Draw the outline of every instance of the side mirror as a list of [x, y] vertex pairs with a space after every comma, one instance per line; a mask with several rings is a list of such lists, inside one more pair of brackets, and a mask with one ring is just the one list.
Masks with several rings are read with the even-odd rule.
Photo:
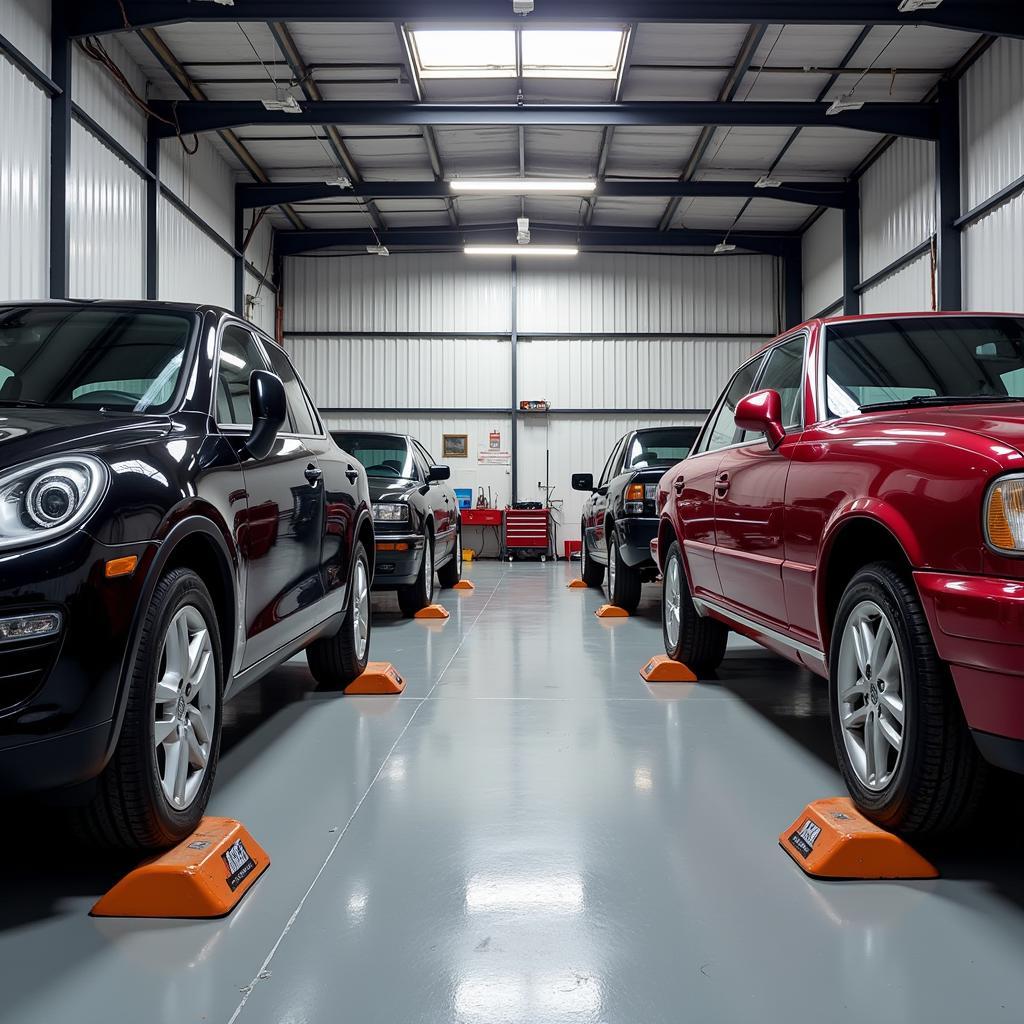
[[432, 465], [429, 469], [427, 477], [428, 482], [440, 481], [449, 479], [451, 475], [450, 467], [446, 465]]
[[256, 370], [251, 373], [249, 381], [250, 401], [253, 424], [251, 432], [244, 445], [245, 452], [255, 460], [265, 459], [272, 449], [278, 434], [287, 419], [287, 405], [284, 387], [279, 377], [269, 371]]
[[738, 402], [734, 416], [735, 423], [740, 429], [765, 434], [770, 448], [775, 449], [786, 435], [782, 423], [782, 407], [780, 395], [773, 389], [764, 389], [747, 395]]
[[594, 492], [593, 474], [589, 473], [572, 474], [572, 490]]

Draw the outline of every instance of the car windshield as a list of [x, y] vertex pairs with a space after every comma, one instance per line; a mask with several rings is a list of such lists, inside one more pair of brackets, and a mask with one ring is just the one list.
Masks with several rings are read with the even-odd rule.
[[666, 468], [676, 464], [687, 456], [696, 438], [699, 428], [670, 427], [661, 429], [639, 432], [633, 438], [625, 455], [625, 470], [653, 468]]
[[334, 436], [340, 446], [354, 457], [364, 466], [369, 477], [418, 480], [418, 476], [412, 453], [406, 439], [399, 435], [384, 435], [371, 433], [343, 432]]
[[873, 407], [922, 404], [935, 405], [1024, 398], [1024, 320], [1008, 317], [963, 316], [947, 317], [932, 317], [854, 321], [831, 325], [827, 328], [827, 396], [830, 416], [848, 416]]
[[0, 406], [21, 406], [101, 408], [132, 412], [169, 412], [177, 387], [195, 318], [187, 315], [164, 312], [59, 305], [55, 306], [0, 307]]

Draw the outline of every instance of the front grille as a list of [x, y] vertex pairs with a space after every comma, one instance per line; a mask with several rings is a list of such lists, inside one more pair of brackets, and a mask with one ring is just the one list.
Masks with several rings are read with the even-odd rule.
[[42, 686], [53, 666], [60, 644], [59, 638], [52, 638], [47, 640], [0, 644], [0, 713], [25, 702]]

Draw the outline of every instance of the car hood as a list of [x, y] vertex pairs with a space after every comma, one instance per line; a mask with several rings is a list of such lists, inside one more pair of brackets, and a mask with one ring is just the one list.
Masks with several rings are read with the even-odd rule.
[[399, 501], [404, 500], [420, 486], [417, 482], [403, 479], [383, 478], [369, 476], [368, 484], [371, 501]]
[[[915, 408], [903, 410], [889, 410], [866, 414], [858, 418], [875, 429], [894, 430], [905, 437], [907, 431], [920, 432], [922, 437], [934, 436], [937, 441], [955, 434], [976, 434], [1024, 452], [1024, 402], [1006, 402], [931, 408]], [[847, 424], [853, 423], [853, 419], [847, 419]]]
[[102, 454], [104, 449], [117, 448], [136, 442], [156, 439], [170, 431], [171, 423], [167, 418], [102, 413], [97, 410], [43, 409], [26, 409], [0, 406], [0, 471], [36, 458], [45, 458], [73, 451], [89, 451]]

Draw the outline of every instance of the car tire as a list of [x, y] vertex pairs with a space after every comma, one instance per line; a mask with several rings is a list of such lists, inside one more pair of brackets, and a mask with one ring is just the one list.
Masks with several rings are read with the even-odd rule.
[[709, 617], [700, 616], [692, 600], [678, 541], [673, 541], [668, 550], [664, 564], [664, 579], [662, 597], [662, 622], [665, 650], [670, 658], [686, 665], [698, 676], [707, 674], [717, 669], [725, 656], [729, 630], [723, 623]]
[[608, 547], [608, 594], [609, 602], [631, 613], [635, 612], [640, 602], [642, 590], [641, 574], [639, 570], [626, 564], [621, 555], [617, 538], [612, 530]]
[[461, 580], [463, 566], [461, 522], [456, 529], [455, 547], [451, 559], [437, 573], [438, 581], [443, 588], [452, 588]]
[[[224, 684], [224, 667], [217, 616], [208, 589], [197, 573], [180, 567], [169, 572], [158, 582], [142, 623], [137, 653], [128, 684], [127, 705], [116, 749], [97, 781], [91, 803], [73, 811], [73, 828], [90, 845], [128, 849], [163, 849], [183, 840], [199, 826], [211, 792], [219, 758]], [[158, 744], [156, 732], [166, 730], [166, 741]], [[193, 763], [205, 756], [205, 765]]]
[[581, 577], [588, 587], [598, 589], [602, 587], [605, 573], [605, 568], [588, 556], [588, 550], [585, 524], [581, 524]]
[[370, 599], [370, 579], [369, 558], [362, 543], [358, 543], [354, 551], [352, 581], [348, 607], [341, 626], [335, 635], [316, 640], [307, 649], [307, 661], [311, 673], [322, 689], [343, 689], [366, 670], [369, 659], [370, 638], [372, 629], [372, 611]]
[[969, 731], [947, 666], [938, 656], [914, 582], [890, 563], [874, 563], [860, 570], [849, 583], [839, 603], [830, 646], [829, 705], [835, 751], [846, 784], [858, 808], [883, 827], [906, 834], [933, 836], [957, 831], [970, 822], [983, 796], [988, 770]]
[[397, 595], [401, 610], [407, 616], [411, 616], [433, 603], [434, 587], [433, 537], [428, 529], [424, 535], [423, 556], [417, 577], [413, 584], [398, 588]]

